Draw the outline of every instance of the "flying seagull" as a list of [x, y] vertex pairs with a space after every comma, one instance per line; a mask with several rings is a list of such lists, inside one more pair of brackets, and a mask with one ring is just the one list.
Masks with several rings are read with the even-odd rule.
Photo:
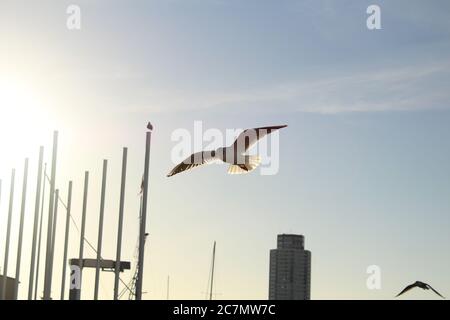
[[416, 287], [420, 288], [424, 290], [428, 290], [430, 289], [435, 293], [441, 297], [445, 299], [443, 296], [428, 284], [418, 281], [416, 281], [416, 282], [404, 288], [396, 297], [397, 297]]
[[182, 172], [205, 164], [209, 164], [216, 161], [221, 161], [230, 164], [228, 171], [229, 174], [241, 174], [250, 172], [259, 166], [261, 160], [259, 156], [247, 155], [244, 153], [259, 140], [277, 130], [287, 127], [287, 125], [281, 125], [279, 126], [271, 126], [247, 129], [242, 132], [231, 146], [218, 148], [217, 150], [203, 151], [195, 153], [173, 168], [171, 172], [167, 176], [167, 178]]

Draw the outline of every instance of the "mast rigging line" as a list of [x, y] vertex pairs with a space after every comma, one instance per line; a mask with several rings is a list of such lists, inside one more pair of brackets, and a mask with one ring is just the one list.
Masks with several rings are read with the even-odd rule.
[[[78, 233], [81, 234], [80, 230], [72, 214], [69, 215], [72, 222]], [[97, 250], [95, 248], [89, 241], [85, 236], [84, 239], [84, 240], [93, 251], [97, 254]], [[119, 277], [120, 282], [126, 287], [122, 290], [126, 290], [132, 292], [132, 289]], [[67, 206], [58, 194], [58, 200], [65, 209], [67, 212], [68, 208]], [[46, 180], [50, 183], [50, 178], [46, 173], [45, 176]], [[100, 257], [101, 260], [104, 260], [102, 259], [104, 258]]]

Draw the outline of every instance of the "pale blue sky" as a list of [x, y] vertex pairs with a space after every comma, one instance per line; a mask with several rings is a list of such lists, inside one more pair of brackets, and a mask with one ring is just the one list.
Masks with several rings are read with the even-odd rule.
[[[57, 181], [65, 197], [68, 178], [74, 180], [74, 218], [80, 219], [83, 170], [92, 170], [88, 238], [96, 244], [102, 158], [110, 159], [104, 255], [114, 257], [120, 171], [121, 146], [130, 147], [124, 258], [132, 260], [136, 241], [139, 180], [142, 172], [143, 136], [147, 119], [155, 124], [152, 149], [149, 230], [144, 290], [148, 299], [165, 298], [166, 276], [172, 276], [172, 298], [200, 299], [206, 290], [213, 240], [218, 241], [216, 290], [223, 299], [267, 299], [269, 250], [275, 247], [278, 232], [303, 233], [313, 258], [312, 299], [356, 298], [365, 299], [391, 299], [403, 286], [418, 279], [430, 283], [445, 296], [450, 294], [450, 215], [450, 93], [450, 29], [448, 1], [232, 1], [216, 0], [125, 1], [92, 1], [2, 1], [0, 5], [0, 80], [17, 83], [18, 91], [37, 98], [39, 108], [31, 104], [32, 111], [45, 114], [44, 120], [23, 128], [16, 122], [26, 113], [12, 118], [9, 106], [1, 105], [1, 124], [9, 124], [7, 135], [2, 131], [0, 148], [12, 149], [11, 135], [28, 131], [34, 137], [33, 144], [22, 138], [0, 163], [0, 174], [6, 191], [11, 166], [16, 166], [21, 180], [22, 158], [30, 155], [34, 171], [38, 143], [45, 143], [48, 158], [52, 128], [59, 128], [62, 139]], [[280, 173], [274, 176], [249, 175], [230, 178], [219, 165], [168, 178], [164, 177], [171, 168], [170, 151], [175, 144], [169, 137], [176, 128], [193, 129], [194, 120], [202, 120], [204, 128], [240, 128], [287, 123], [289, 127], [280, 133]], [[69, 4], [79, 4], [82, 14], [82, 31], [67, 31], [65, 10]], [[366, 289], [366, 267], [375, 263], [382, 269], [382, 290], [370, 291]], [[382, 30], [370, 31], [366, 28], [366, 9], [371, 3], [381, 6]], [[5, 193], [0, 208], [0, 257], [4, 253]], [[29, 249], [24, 252], [21, 295], [27, 294]], [[101, 297], [112, 298], [112, 276], [103, 274]], [[93, 272], [85, 277], [84, 298], [91, 298]], [[78, 233], [72, 228], [70, 257], [78, 252]], [[59, 294], [61, 259], [57, 261], [54, 292]], [[31, 231], [32, 199], [30, 195], [26, 226]], [[433, 297], [426, 292], [411, 293], [410, 298]], [[15, 252], [13, 248], [9, 268], [14, 271]], [[35, 174], [32, 170], [30, 191], [33, 195]], [[24, 242], [29, 248], [31, 236], [27, 233]], [[17, 221], [19, 202], [17, 198], [15, 216]]]

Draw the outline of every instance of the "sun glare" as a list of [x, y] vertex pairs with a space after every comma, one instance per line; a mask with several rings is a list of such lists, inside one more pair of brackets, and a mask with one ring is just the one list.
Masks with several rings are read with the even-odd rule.
[[48, 126], [48, 118], [42, 105], [38, 95], [33, 92], [33, 89], [18, 83], [0, 79], [0, 155], [0, 173], [3, 174], [12, 167], [19, 167], [26, 156], [34, 156], [40, 145], [46, 142], [45, 135], [52, 131]]

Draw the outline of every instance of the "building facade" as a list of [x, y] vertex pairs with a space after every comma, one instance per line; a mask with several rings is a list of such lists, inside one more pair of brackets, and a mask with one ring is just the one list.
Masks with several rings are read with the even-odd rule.
[[300, 235], [283, 234], [278, 236], [277, 243], [277, 249], [270, 250], [270, 264], [269, 287], [269, 300], [310, 300], [311, 272], [311, 252], [304, 249], [304, 236]]

